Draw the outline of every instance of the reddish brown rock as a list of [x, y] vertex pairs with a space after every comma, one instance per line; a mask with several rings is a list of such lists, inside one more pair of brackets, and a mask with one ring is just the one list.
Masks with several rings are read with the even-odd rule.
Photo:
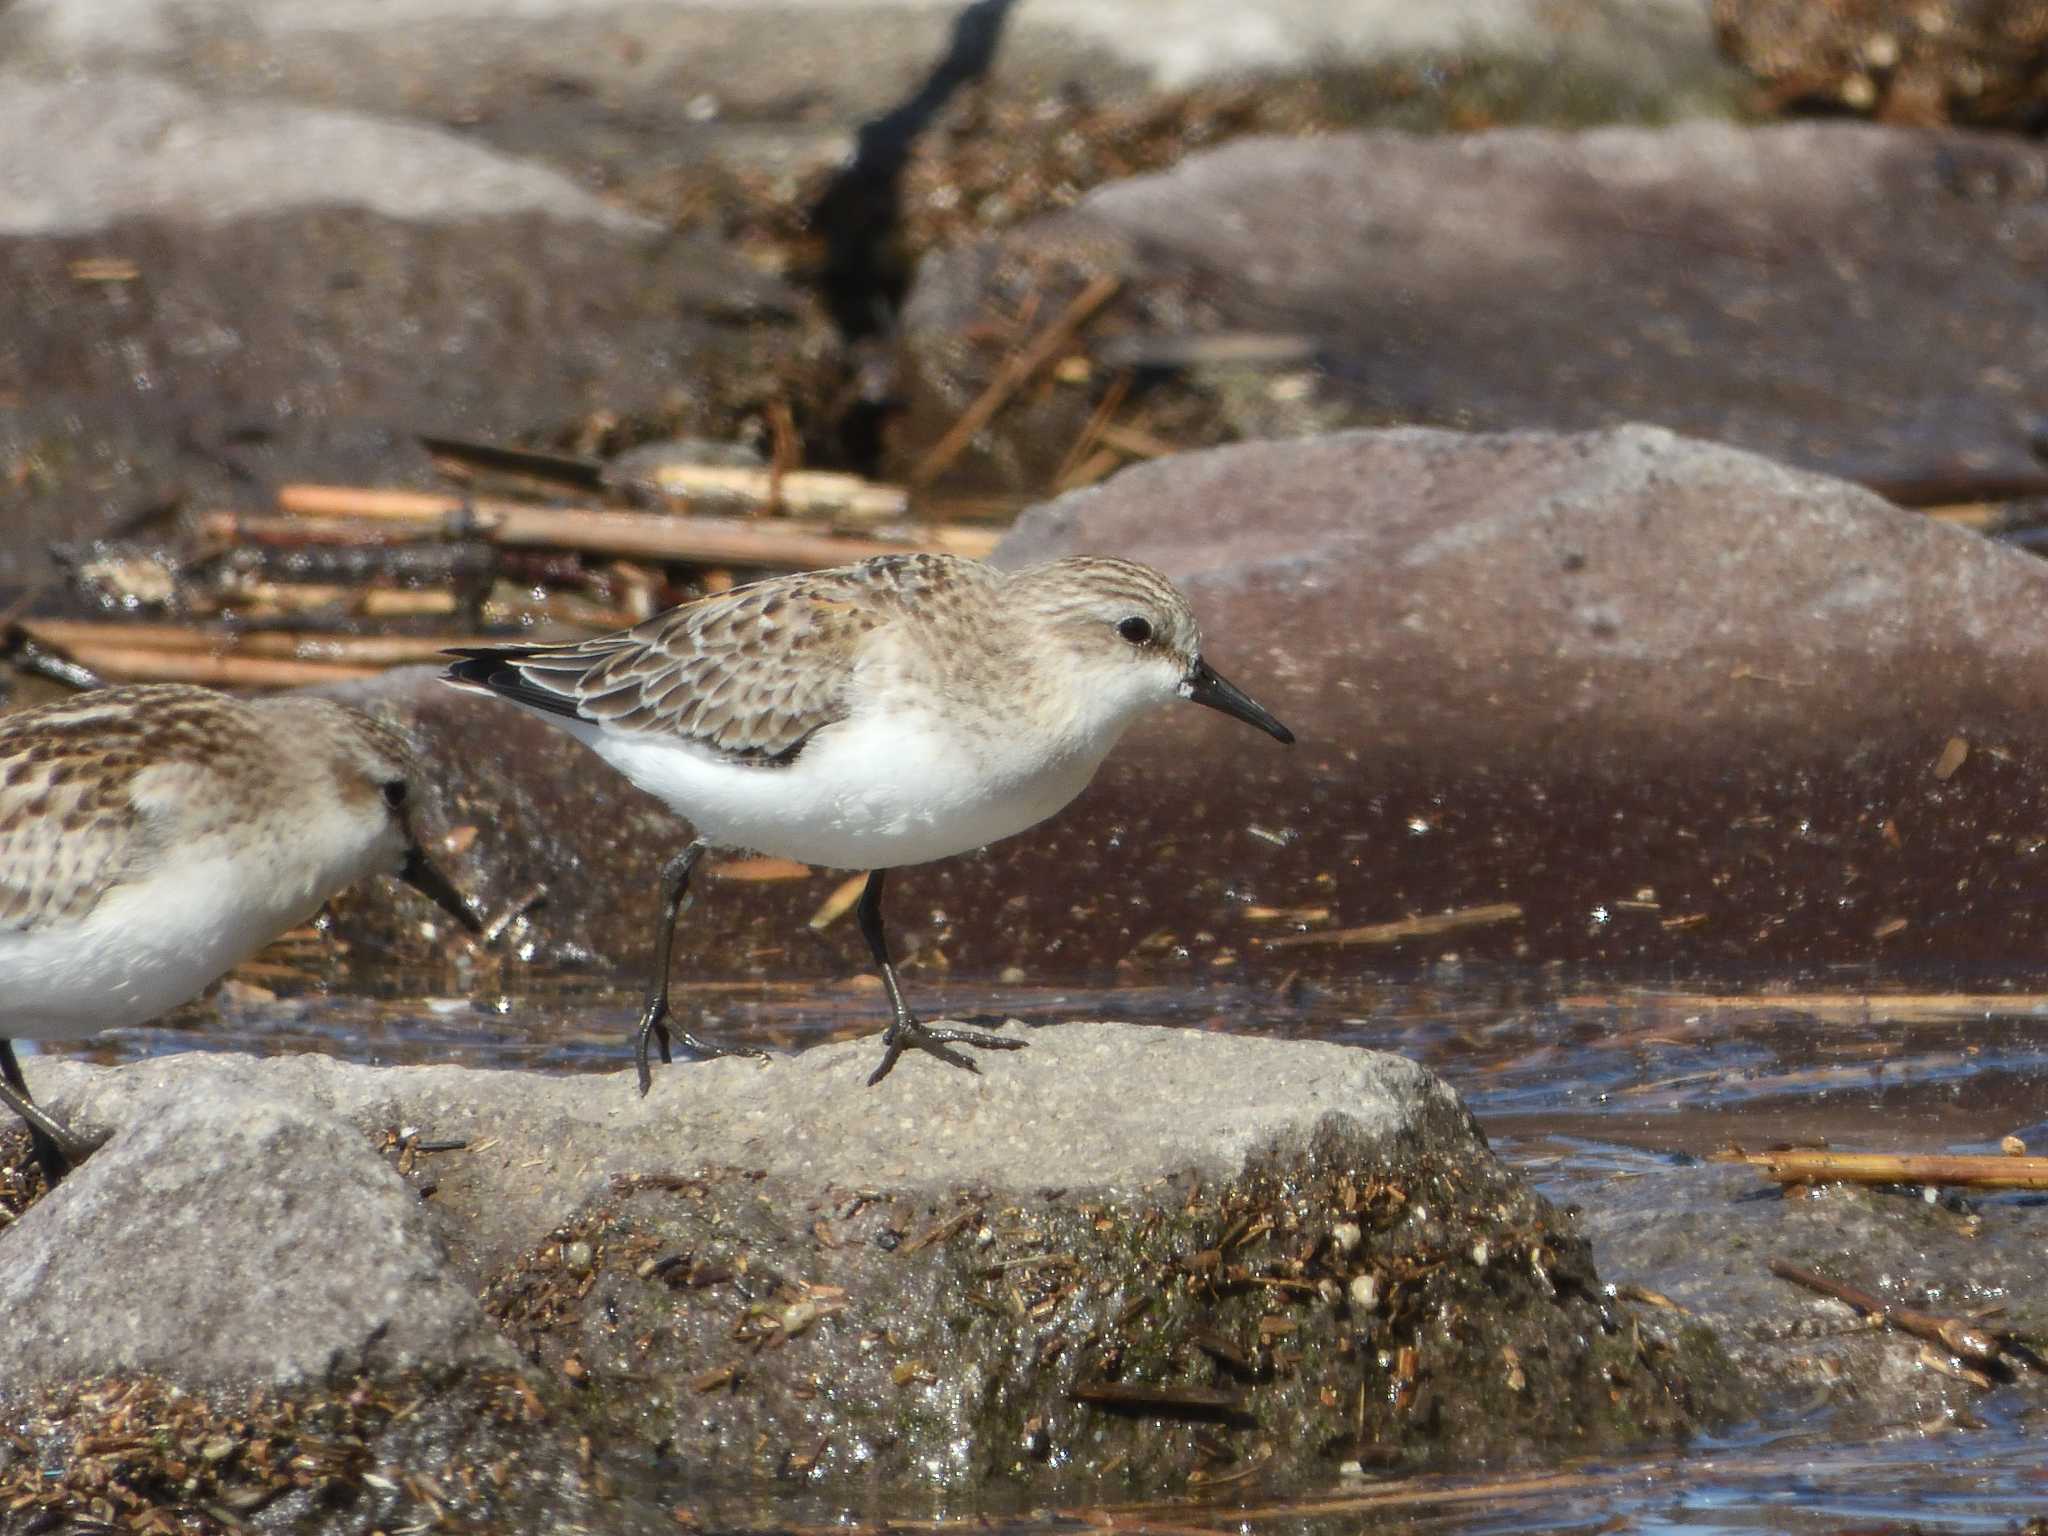
[[2048, 152], [2024, 142], [1833, 123], [1753, 129], [1697, 121], [1666, 130], [1518, 131], [1430, 138], [1386, 132], [1243, 141], [1098, 190], [1075, 206], [926, 261], [905, 313], [916, 405], [903, 439], [909, 461], [950, 427], [1021, 338], [1042, 329], [1089, 280], [1111, 275], [1121, 287], [1084, 338], [1098, 363], [1092, 380], [1024, 391], [1007, 405], [955, 473], [1037, 493], [1072, 451], [1110, 375], [1132, 364], [1179, 382], [1125, 413], [1182, 446], [1402, 423], [1493, 429], [1583, 430], [1646, 420], [1857, 480], [1899, 482], [1955, 473], [2038, 476], [2048, 372], [2048, 294], [2038, 276], [2048, 241]]

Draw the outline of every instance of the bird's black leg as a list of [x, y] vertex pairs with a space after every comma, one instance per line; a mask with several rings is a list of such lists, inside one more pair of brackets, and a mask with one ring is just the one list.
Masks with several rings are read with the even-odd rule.
[[11, 1042], [0, 1038], [0, 1102], [15, 1111], [29, 1127], [33, 1152], [49, 1187], [53, 1188], [64, 1175], [91, 1152], [92, 1148], [33, 1103]]
[[[690, 876], [708, 845], [697, 839], [672, 859], [663, 870], [663, 908], [657, 939], [655, 965], [649, 995], [638, 1025], [635, 1051], [639, 1088], [643, 1096], [650, 1091], [652, 1079], [648, 1056], [650, 1035], [658, 1041], [661, 1059], [665, 1064], [671, 1062], [670, 1031], [666, 1020], [669, 1009], [669, 979], [677, 920], [687, 902]], [[682, 1045], [700, 1058], [736, 1055], [765, 1058], [766, 1053], [750, 1047], [713, 1047], [685, 1029], [679, 1032]]]
[[921, 1049], [954, 1066], [978, 1073], [974, 1060], [947, 1047], [949, 1042], [986, 1048], [1010, 1050], [1024, 1048], [1021, 1040], [963, 1028], [925, 1026], [912, 1015], [904, 1000], [886, 945], [880, 904], [886, 870], [871, 871], [856, 910], [860, 929], [882, 978], [894, 1017], [885, 1035], [885, 1057], [867, 1081], [871, 1087], [888, 1075], [905, 1049]]

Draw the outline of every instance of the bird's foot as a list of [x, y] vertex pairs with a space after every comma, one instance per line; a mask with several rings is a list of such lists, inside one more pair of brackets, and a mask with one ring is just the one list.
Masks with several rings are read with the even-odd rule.
[[972, 1058], [949, 1048], [950, 1044], [964, 1044], [986, 1049], [1015, 1050], [1026, 1048], [1025, 1040], [976, 1030], [939, 1024], [927, 1025], [905, 1015], [893, 1022], [884, 1037], [885, 1053], [882, 1061], [866, 1082], [871, 1087], [887, 1077], [905, 1050], [922, 1050], [955, 1067], [978, 1074], [978, 1066]]
[[[671, 1031], [665, 1017], [665, 1009], [651, 1009], [642, 1017], [637, 1034], [635, 1055], [640, 1095], [644, 1096], [650, 1091], [652, 1080], [649, 1058], [649, 1042], [651, 1037], [657, 1042], [661, 1061], [665, 1064], [671, 1063]], [[767, 1061], [769, 1053], [758, 1048], [742, 1046], [720, 1046], [709, 1043], [687, 1030], [673, 1032], [684, 1050], [701, 1060], [723, 1057], [747, 1057]]]
[[0, 1083], [0, 1101], [19, 1115], [29, 1128], [34, 1158], [44, 1174], [46, 1186], [53, 1189], [62, 1177], [96, 1150], [99, 1142], [80, 1137], [10, 1086]]
[[53, 1190], [64, 1176], [84, 1160], [92, 1148], [74, 1140], [61, 1140], [48, 1136], [41, 1131], [32, 1129], [31, 1134], [32, 1155], [42, 1173], [46, 1190]]

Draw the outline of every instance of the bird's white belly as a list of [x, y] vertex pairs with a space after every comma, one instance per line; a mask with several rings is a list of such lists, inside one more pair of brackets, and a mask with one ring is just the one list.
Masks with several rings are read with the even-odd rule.
[[250, 869], [241, 861], [218, 857], [179, 861], [156, 872], [147, 880], [117, 887], [81, 919], [17, 931], [0, 931], [0, 1038], [69, 1039], [148, 1021], [196, 996], [227, 970], [251, 956], [281, 932], [313, 916], [326, 892], [301, 882], [252, 884]]
[[896, 715], [886, 721], [850, 719], [821, 733], [788, 767], [735, 764], [659, 737], [591, 734], [584, 738], [600, 755], [648, 792], [665, 801], [714, 845], [750, 849], [815, 865], [853, 869], [889, 868], [954, 856], [1024, 830], [1060, 810], [1085, 787], [1104, 754], [1017, 757], [971, 748], [954, 734]]

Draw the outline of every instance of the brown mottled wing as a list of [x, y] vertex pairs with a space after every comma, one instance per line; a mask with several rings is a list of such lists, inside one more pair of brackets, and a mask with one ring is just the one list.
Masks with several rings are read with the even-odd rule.
[[791, 762], [814, 732], [845, 717], [844, 697], [862, 639], [933, 589], [961, 583], [960, 562], [925, 556], [890, 556], [853, 566], [759, 582], [679, 607], [626, 631], [558, 647], [481, 649], [458, 653], [470, 658], [449, 669], [451, 680], [492, 691], [535, 708], [606, 724], [616, 729], [679, 737], [743, 760], [771, 764]]
[[150, 835], [129, 794], [137, 761], [125, 740], [107, 741], [93, 712], [68, 703], [0, 719], [0, 932], [19, 932], [83, 916], [124, 876]]

